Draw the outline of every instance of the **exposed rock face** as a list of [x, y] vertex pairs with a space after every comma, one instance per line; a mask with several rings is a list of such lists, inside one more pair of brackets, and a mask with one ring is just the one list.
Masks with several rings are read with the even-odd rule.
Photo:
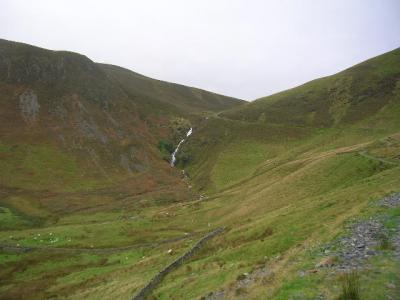
[[106, 135], [102, 133], [102, 132], [97, 125], [93, 119], [89, 117], [89, 119], [88, 120], [84, 119], [80, 116], [76, 116], [76, 123], [82, 135], [87, 138], [99, 141], [104, 144], [107, 143], [108, 139]]
[[130, 161], [126, 154], [121, 154], [120, 157], [120, 165], [130, 174], [134, 173], [133, 172], [130, 166]]
[[29, 89], [19, 96], [19, 107], [23, 118], [26, 123], [31, 124], [35, 122], [36, 122], [39, 113], [40, 107], [37, 96], [34, 92], [34, 91]]
[[[80, 54], [64, 51], [52, 51], [20, 43], [0, 39], [0, 100], [2, 107], [0, 114], [1, 123], [0, 130], [1, 143], [10, 148], [21, 146], [21, 153], [32, 146], [45, 153], [55, 152], [63, 158], [68, 158], [70, 164], [64, 164], [61, 171], [65, 176], [65, 180], [58, 176], [47, 176], [37, 188], [90, 190], [102, 187], [107, 183], [107, 189], [129, 190], [135, 193], [142, 193], [167, 185], [174, 185], [170, 190], [160, 188], [158, 193], [176, 194], [176, 198], [193, 197], [176, 171], [172, 171], [163, 159], [157, 146], [159, 141], [170, 135], [171, 128], [164, 126], [173, 118], [186, 121], [185, 133], [190, 126], [185, 117], [195, 111], [212, 110], [218, 111], [241, 103], [239, 100], [203, 91], [199, 97], [192, 95], [192, 88], [155, 80], [115, 66], [99, 64]], [[6, 156], [18, 176], [29, 178], [34, 173], [29, 166], [20, 166], [10, 149], [10, 156]], [[47, 163], [59, 161], [58, 157], [51, 155], [38, 155], [37, 169], [56, 174], [59, 170], [52, 170]], [[76, 206], [88, 206], [85, 202], [76, 202]], [[28, 181], [19, 180], [18, 185], [24, 186]], [[67, 206], [60, 196], [60, 205]], [[52, 203], [48, 207], [59, 209]], [[200, 103], [196, 100], [206, 100]]]

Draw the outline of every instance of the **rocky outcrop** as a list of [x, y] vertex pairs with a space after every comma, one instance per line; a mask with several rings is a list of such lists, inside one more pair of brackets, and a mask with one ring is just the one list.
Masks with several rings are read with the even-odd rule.
[[400, 193], [399, 193], [392, 195], [385, 198], [381, 200], [379, 204], [387, 207], [392, 208], [396, 207], [400, 205]]
[[[363, 268], [367, 260], [371, 257], [377, 255], [386, 247], [385, 244], [389, 245], [393, 245], [394, 255], [400, 258], [400, 228], [395, 228], [393, 234], [383, 225], [386, 220], [386, 215], [371, 217], [366, 220], [362, 220], [353, 225], [349, 230], [349, 234], [341, 237], [324, 247], [323, 250], [324, 255], [331, 257], [335, 257], [336, 261], [328, 266], [319, 264], [315, 267], [331, 267], [340, 271], [346, 271]], [[394, 208], [400, 206], [400, 192], [382, 199], [378, 203], [379, 206], [390, 208]], [[325, 257], [322, 261], [326, 259]]]
[[19, 106], [22, 116], [24, 120], [27, 124], [31, 124], [35, 122], [37, 118], [39, 111], [40, 107], [37, 96], [34, 92], [33, 90], [28, 90], [19, 96]]
[[[372, 256], [376, 255], [378, 252], [377, 248], [380, 246], [380, 240], [382, 236], [388, 236], [386, 230], [380, 220], [372, 218], [368, 220], [359, 222], [354, 226], [350, 235], [341, 238], [325, 248], [325, 252], [338, 258], [338, 263], [333, 265], [336, 269], [344, 271], [361, 268], [365, 260]], [[330, 250], [336, 248], [338, 250]]]

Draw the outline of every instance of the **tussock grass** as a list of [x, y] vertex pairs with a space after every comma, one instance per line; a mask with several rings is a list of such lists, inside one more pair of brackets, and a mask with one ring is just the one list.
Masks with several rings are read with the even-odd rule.
[[390, 239], [389, 235], [384, 233], [383, 233], [379, 235], [379, 249], [384, 250], [393, 250], [395, 248], [393, 244]]
[[360, 277], [357, 271], [350, 271], [352, 272], [342, 274], [340, 280], [341, 284], [341, 288], [342, 290], [340, 296], [336, 299], [339, 300], [361, 300], [360, 285]]

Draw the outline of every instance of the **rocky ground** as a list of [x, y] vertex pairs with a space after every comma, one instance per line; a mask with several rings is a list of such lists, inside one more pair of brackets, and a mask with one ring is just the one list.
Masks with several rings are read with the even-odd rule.
[[[231, 290], [235, 290], [235, 294], [239, 294], [249, 288], [255, 283], [261, 281], [266, 280], [273, 277], [273, 272], [269, 270], [265, 265], [264, 267], [258, 268], [253, 271], [249, 273], [244, 273], [239, 275], [234, 285], [230, 286]], [[201, 298], [203, 300], [212, 300], [225, 299], [227, 292], [223, 290], [211, 292], [206, 296]]]
[[[364, 268], [367, 260], [371, 257], [379, 254], [384, 250], [392, 250], [395, 257], [400, 258], [400, 226], [391, 230], [385, 228], [384, 223], [388, 218], [382, 214], [382, 216], [370, 217], [369, 219], [360, 221], [350, 227], [347, 235], [341, 237], [323, 248], [324, 257], [319, 264], [316, 265], [317, 268], [326, 267], [330, 267], [340, 271], [347, 271]], [[378, 205], [389, 208], [394, 208], [400, 206], [400, 193], [385, 198], [378, 202]]]
[[352, 229], [350, 235], [343, 237], [324, 247], [324, 254], [327, 255], [316, 267], [331, 267], [343, 271], [362, 268], [366, 260], [372, 256], [377, 255], [379, 251], [378, 249], [382, 243], [383, 240], [388, 239], [388, 233], [379, 219], [371, 218], [369, 220], [358, 222]]
[[[299, 272], [299, 276], [304, 276], [308, 273], [314, 273], [323, 268], [329, 268], [334, 273], [348, 272], [352, 270], [359, 270], [368, 267], [368, 259], [381, 253], [386, 250], [390, 250], [395, 259], [400, 259], [400, 224], [395, 228], [389, 229], [383, 226], [388, 217], [383, 214], [360, 221], [348, 227], [346, 234], [333, 241], [333, 242], [322, 247], [322, 258], [313, 270]], [[236, 291], [248, 288], [254, 283], [274, 275], [265, 267], [257, 269], [250, 273], [245, 273], [239, 276], [235, 283], [235, 287]], [[400, 192], [380, 200], [377, 205], [387, 208], [395, 208], [400, 206]], [[205, 300], [212, 300], [225, 299], [228, 291], [220, 290], [211, 293], [201, 298]], [[324, 299], [323, 294], [320, 299]]]
[[400, 193], [398, 193], [393, 195], [392, 195], [385, 198], [380, 201], [379, 204], [386, 207], [393, 208], [400, 206]]

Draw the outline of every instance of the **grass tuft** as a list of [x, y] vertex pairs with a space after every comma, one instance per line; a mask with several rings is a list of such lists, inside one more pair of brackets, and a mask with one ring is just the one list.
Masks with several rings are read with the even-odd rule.
[[394, 248], [394, 246], [391, 241], [388, 235], [386, 234], [381, 234], [379, 237], [380, 243], [380, 247], [378, 247], [382, 250], [393, 250]]
[[357, 271], [352, 271], [349, 273], [345, 273], [341, 276], [340, 281], [341, 281], [342, 289], [341, 295], [336, 299], [340, 300], [359, 300], [361, 299], [360, 292], [360, 286], [359, 275]]

